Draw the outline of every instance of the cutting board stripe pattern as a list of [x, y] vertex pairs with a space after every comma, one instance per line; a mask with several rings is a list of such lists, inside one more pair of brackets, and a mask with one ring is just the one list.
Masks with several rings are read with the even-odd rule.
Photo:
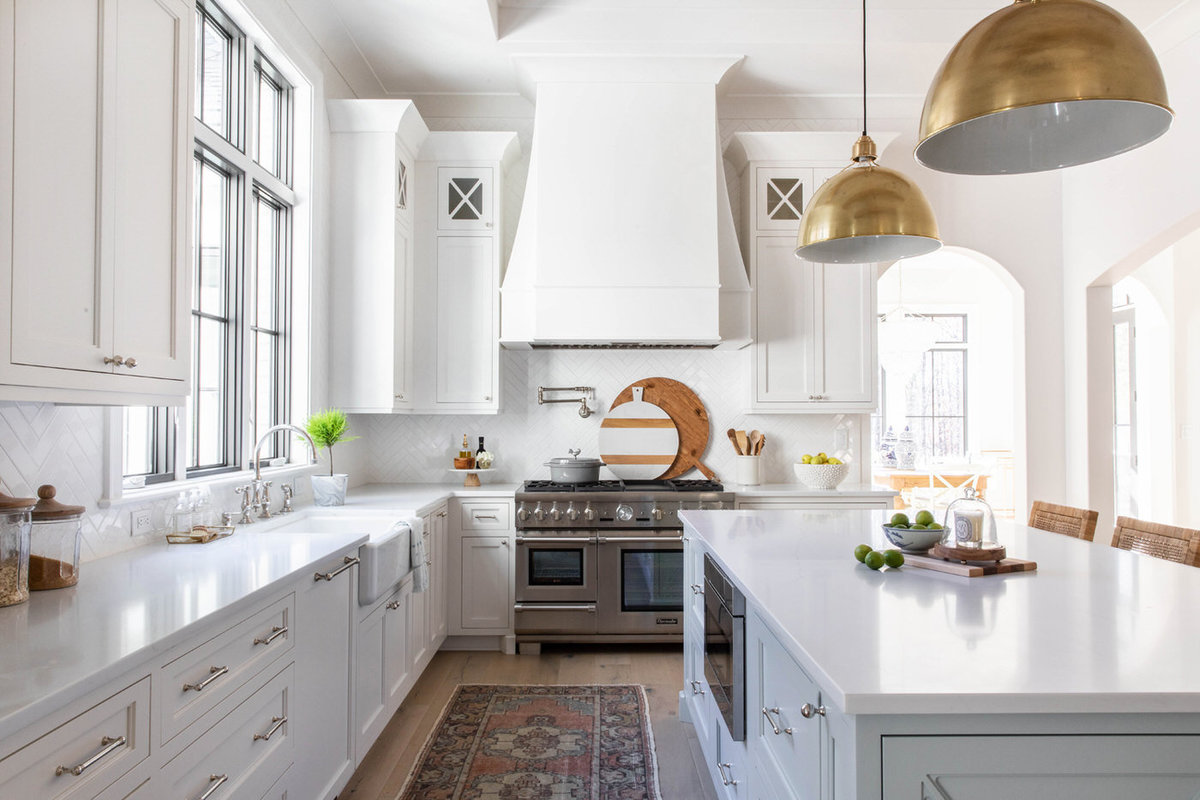
[[643, 399], [644, 388], [634, 389], [632, 401], [611, 409], [601, 424], [599, 439], [601, 459], [617, 477], [626, 480], [648, 480], [660, 478], [671, 466], [677, 456], [679, 445], [679, 434], [674, 423], [666, 411], [653, 403]]
[[637, 428], [641, 429], [650, 428], [676, 428], [675, 422], [668, 418], [657, 419], [653, 418], [629, 418], [625, 419], [615, 418], [608, 418], [602, 422], [602, 427], [609, 428]]
[[695, 468], [711, 479], [716, 480], [717, 476], [700, 460], [707, 448], [710, 430], [708, 414], [698, 396], [687, 386], [677, 381], [661, 377], [641, 379], [625, 388], [613, 401], [611, 410], [634, 400], [634, 389], [641, 389], [647, 399], [666, 411], [678, 430], [679, 442], [676, 458], [667, 470], [658, 477], [664, 479], [677, 478]]
[[601, 460], [608, 465], [657, 465], [668, 466], [674, 462], [675, 455], [614, 455], [601, 453]]

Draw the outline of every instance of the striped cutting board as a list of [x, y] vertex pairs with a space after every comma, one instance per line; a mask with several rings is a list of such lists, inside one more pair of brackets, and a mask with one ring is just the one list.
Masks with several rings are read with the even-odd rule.
[[644, 387], [633, 387], [633, 400], [612, 408], [601, 424], [599, 435], [600, 458], [616, 476], [624, 480], [656, 480], [668, 471], [675, 460], [679, 450], [679, 433], [671, 417], [660, 407], [644, 400]]

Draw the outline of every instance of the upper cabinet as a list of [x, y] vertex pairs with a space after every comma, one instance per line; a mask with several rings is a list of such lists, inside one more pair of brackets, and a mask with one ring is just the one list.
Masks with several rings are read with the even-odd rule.
[[501, 179], [519, 150], [515, 133], [471, 132], [429, 132], [410, 100], [343, 100], [329, 102], [335, 199], [332, 238], [342, 271], [332, 290], [331, 402], [358, 413], [408, 413], [431, 414], [496, 413], [499, 408], [499, 281], [502, 244], [497, 221], [502, 219]]
[[6, 188], [0, 200], [0, 398], [110, 404], [181, 402], [189, 390], [189, 221], [193, 7], [182, 0], [127, 0], [83, 2], [76, 0], [3, 0], [0, 4], [0, 56], [10, 67], [0, 84], [0, 180]]
[[875, 408], [877, 394], [876, 265], [823, 265], [803, 261], [793, 256], [801, 215], [820, 185], [847, 164], [853, 137], [846, 134], [783, 133], [737, 133], [726, 153], [741, 175], [743, 205], [741, 242], [752, 285], [752, 348], [749, 410], [756, 413], [835, 412], [865, 412]]

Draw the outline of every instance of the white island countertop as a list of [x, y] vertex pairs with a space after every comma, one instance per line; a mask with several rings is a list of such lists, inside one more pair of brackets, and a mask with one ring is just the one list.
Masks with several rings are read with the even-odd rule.
[[217, 612], [248, 609], [280, 589], [271, 587], [327, 564], [330, 557], [367, 541], [363, 533], [319, 534], [260, 532], [247, 525], [229, 538], [201, 545], [149, 545], [81, 565], [79, 585], [64, 589], [34, 592], [26, 603], [0, 609], [0, 739], [40, 717], [44, 712], [64, 704], [187, 639], [198, 625]]
[[880, 525], [888, 511], [688, 511], [681, 514], [690, 533], [698, 535], [803, 667], [842, 711], [849, 714], [1200, 713], [1200, 569], [1000, 521], [999, 533], [1011, 556], [1037, 561], [1036, 572], [966, 579], [911, 567], [875, 572], [854, 560], [852, 550], [859, 542], [886, 547]]

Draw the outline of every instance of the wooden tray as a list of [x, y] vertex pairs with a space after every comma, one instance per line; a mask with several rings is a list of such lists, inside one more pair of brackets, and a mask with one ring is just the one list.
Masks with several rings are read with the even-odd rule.
[[189, 533], [166, 533], [166, 539], [169, 544], [203, 544], [229, 537], [234, 533], [235, 526], [198, 526]]
[[676, 380], [660, 377], [651, 377], [634, 382], [617, 395], [612, 404], [613, 408], [633, 400], [633, 387], [645, 388], [644, 399], [662, 408], [674, 422], [679, 436], [678, 454], [669, 468], [661, 475], [661, 479], [679, 478], [694, 467], [711, 480], [718, 480], [716, 474], [700, 461], [708, 446], [710, 431], [709, 417], [701, 400], [689, 387]]
[[1037, 567], [1036, 562], [1012, 558], [1007, 558], [993, 564], [966, 564], [925, 555], [905, 554], [905, 567], [912, 567], [972, 578], [992, 575], [1035, 571]]

